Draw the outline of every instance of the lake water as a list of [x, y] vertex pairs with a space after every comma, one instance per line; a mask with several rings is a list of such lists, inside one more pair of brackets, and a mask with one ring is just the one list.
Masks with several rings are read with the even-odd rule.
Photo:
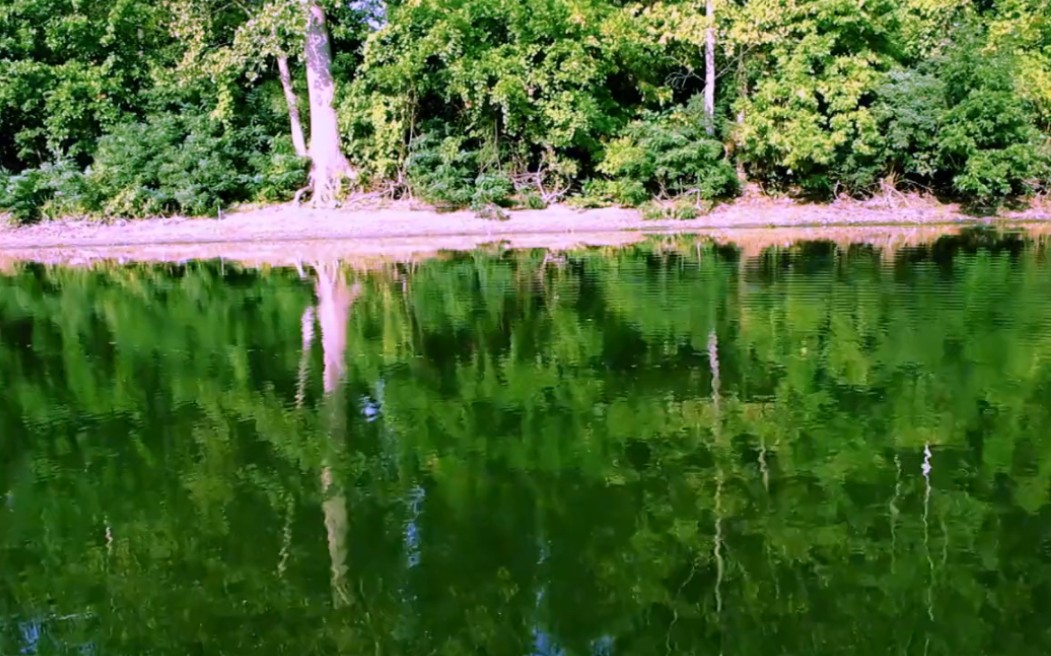
[[891, 253], [810, 241], [747, 258], [738, 249], [685, 240], [556, 255], [541, 251], [475, 252], [363, 272], [335, 265], [254, 271], [219, 262], [82, 269], [24, 266], [0, 279], [0, 654], [179, 655], [257, 654], [626, 655], [683, 654], [1047, 654], [1051, 652], [1051, 268], [1046, 245], [1009, 234], [975, 232]]

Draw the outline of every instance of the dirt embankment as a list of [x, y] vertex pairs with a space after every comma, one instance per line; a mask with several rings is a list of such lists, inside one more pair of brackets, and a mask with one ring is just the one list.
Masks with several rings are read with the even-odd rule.
[[155, 219], [104, 224], [82, 221], [60, 221], [0, 230], [0, 261], [36, 261], [73, 264], [100, 260], [175, 261], [211, 258], [222, 258], [280, 265], [341, 258], [411, 259], [445, 250], [467, 249], [499, 241], [512, 248], [542, 247], [561, 250], [584, 245], [626, 245], [653, 233], [695, 233], [742, 244], [747, 250], [804, 239], [900, 244], [917, 243], [973, 224], [1027, 224], [1038, 233], [1051, 226], [1051, 208], [1037, 204], [1023, 212], [1006, 213], [994, 218], [977, 218], [964, 214], [958, 207], [920, 199], [906, 200], [893, 206], [875, 201], [864, 203], [803, 204], [791, 201], [762, 198], [720, 206], [708, 215], [692, 220], [644, 220], [637, 211], [624, 209], [579, 210], [565, 206], [511, 212], [507, 221], [482, 220], [467, 212], [439, 213], [398, 204], [364, 209], [315, 210], [286, 204], [229, 213], [218, 219]]

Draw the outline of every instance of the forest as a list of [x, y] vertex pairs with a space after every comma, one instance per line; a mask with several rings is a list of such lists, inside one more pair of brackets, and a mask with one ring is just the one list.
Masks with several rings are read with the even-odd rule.
[[1044, 193], [1051, 185], [1051, 5], [1042, 0], [394, 0], [5, 0], [0, 6], [0, 210], [21, 224], [70, 215], [103, 218], [215, 214], [236, 204], [295, 200], [333, 207], [352, 194], [415, 199], [440, 209], [469, 207], [479, 212], [571, 202], [583, 206], [651, 206], [654, 199], [673, 203], [673, 213], [687, 218], [748, 191], [818, 200], [918, 192], [988, 210]]

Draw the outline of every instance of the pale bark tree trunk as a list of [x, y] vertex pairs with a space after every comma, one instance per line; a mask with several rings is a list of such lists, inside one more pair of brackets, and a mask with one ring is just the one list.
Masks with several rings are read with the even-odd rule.
[[[735, 167], [739, 183], [742, 190], [746, 189], [747, 181], [743, 157], [744, 148], [741, 142], [744, 128], [745, 116], [743, 107], [738, 113], [736, 119], [737, 124], [734, 138], [735, 160]], [[749, 93], [747, 76], [745, 68], [745, 55], [743, 51], [738, 60], [738, 90], [739, 102], [743, 103], [747, 98]]]
[[305, 55], [310, 111], [310, 137], [309, 154], [312, 164], [311, 180], [312, 188], [312, 202], [316, 205], [330, 205], [338, 201], [342, 180], [350, 174], [350, 165], [341, 150], [337, 116], [334, 105], [335, 84], [331, 73], [332, 55], [324, 10], [317, 0], [301, 0], [306, 13]]
[[[335, 452], [340, 449], [345, 438], [345, 413], [340, 392], [345, 366], [347, 339], [346, 330], [351, 306], [359, 291], [358, 284], [349, 289], [337, 265], [316, 265], [315, 269], [317, 274], [316, 291], [318, 302], [317, 314], [321, 329], [324, 365], [323, 374], [323, 387], [328, 418], [328, 428]], [[341, 485], [337, 482], [329, 457], [322, 461], [321, 483], [323, 496], [322, 504], [331, 569], [331, 583], [334, 606], [346, 606], [351, 601], [347, 584], [347, 541], [349, 525], [346, 497]]]
[[713, 137], [715, 129], [715, 48], [716, 41], [715, 26], [715, 11], [714, 0], [706, 0], [706, 20], [707, 24], [705, 38], [705, 73], [704, 106], [707, 134]]
[[277, 64], [281, 83], [288, 109], [292, 142], [296, 153], [300, 157], [309, 157], [301, 121], [297, 98], [293, 86], [287, 56], [277, 56]]

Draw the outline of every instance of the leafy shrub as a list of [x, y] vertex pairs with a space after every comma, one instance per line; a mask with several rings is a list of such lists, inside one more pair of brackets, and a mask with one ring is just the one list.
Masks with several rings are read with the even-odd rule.
[[280, 135], [269, 140], [269, 147], [257, 153], [252, 159], [252, 167], [255, 171], [252, 180], [255, 199], [262, 201], [282, 201], [291, 198], [295, 192], [306, 184], [309, 167], [309, 160], [298, 156], [295, 152], [290, 135]]
[[1046, 194], [1051, 192], [1051, 138], [1046, 134], [1042, 136], [1037, 152], [1038, 161], [1034, 175], [1035, 191]]
[[455, 137], [442, 137], [436, 133], [424, 133], [412, 143], [406, 166], [409, 188], [415, 196], [438, 207], [450, 209], [464, 207], [470, 204], [473, 193], [473, 180], [477, 177], [476, 154], [463, 148], [463, 139]]
[[640, 214], [643, 220], [661, 220], [666, 218], [665, 208], [659, 203], [654, 201], [647, 201], [639, 206]]
[[725, 157], [722, 143], [706, 134], [703, 119], [693, 101], [686, 109], [666, 114], [649, 114], [643, 119], [629, 124], [621, 136], [610, 144], [597, 170], [613, 178], [603, 191], [617, 202], [626, 205], [637, 205], [652, 196], [671, 196], [690, 195], [709, 201], [734, 195], [739, 188], [735, 169]]
[[247, 196], [253, 179], [245, 173], [247, 167], [234, 139], [222, 126], [201, 115], [179, 115], [165, 113], [152, 116], [145, 122], [122, 125], [101, 138], [89, 180], [102, 202], [97, 209], [104, 215], [138, 217], [169, 214], [177, 212], [192, 215], [211, 215], [220, 208]]
[[873, 112], [885, 141], [883, 148], [884, 169], [953, 193], [978, 205], [994, 206], [1009, 196], [1025, 195], [1045, 168], [1046, 156], [1042, 150], [1042, 140], [1035, 124], [1035, 112], [1026, 99], [1015, 91], [1014, 83], [1018, 70], [1012, 54], [979, 55], [983, 41], [980, 31], [965, 27], [960, 29], [955, 44], [943, 57], [920, 68], [893, 71], [878, 90]]
[[7, 211], [17, 223], [25, 224], [37, 222], [41, 217], [41, 210], [49, 195], [45, 173], [39, 169], [29, 169], [18, 174], [12, 175], [6, 175], [0, 178], [0, 209]]
[[83, 174], [71, 161], [64, 160], [53, 164], [45, 164], [37, 168], [28, 169], [17, 174], [0, 176], [0, 209], [9, 212], [15, 221], [22, 224], [34, 223], [44, 218], [53, 218], [85, 213], [89, 204], [90, 193]]
[[684, 221], [695, 219], [703, 212], [707, 213], [712, 207], [711, 203], [706, 201], [694, 202], [684, 198], [680, 198], [669, 204], [653, 200], [642, 203], [639, 207], [640, 215], [643, 220], [663, 220], [667, 219]]
[[900, 11], [896, 3], [886, 0], [873, 0], [866, 2], [818, 2], [784, 3], [771, 15], [779, 37], [758, 43], [765, 59], [762, 73], [753, 79], [749, 93], [735, 104], [743, 119], [739, 127], [740, 154], [752, 177], [774, 187], [797, 187], [808, 194], [828, 197], [839, 191], [862, 194], [876, 182], [880, 168], [877, 158], [883, 140], [870, 109], [875, 90], [883, 81], [884, 72], [892, 66], [895, 49], [893, 40], [889, 38]]
[[583, 186], [581, 196], [576, 199], [576, 204], [585, 207], [601, 207], [616, 204], [632, 207], [636, 207], [650, 200], [652, 196], [642, 181], [626, 178], [621, 178], [612, 180], [602, 179], [592, 179], [585, 182]]
[[873, 107], [873, 114], [885, 139], [882, 150], [882, 158], [886, 171], [922, 178], [932, 178], [939, 170], [938, 134], [944, 122], [947, 109], [946, 84], [934, 75], [911, 69], [891, 71], [887, 80], [876, 92], [877, 99]]
[[960, 193], [970, 197], [980, 206], [994, 206], [1007, 197], [1026, 195], [1031, 190], [1027, 183], [1032, 181], [1031, 173], [1035, 172], [1037, 163], [1036, 152], [1031, 146], [1023, 144], [1015, 144], [1003, 149], [977, 150], [969, 155], [963, 170], [953, 178], [954, 188]]
[[1017, 95], [1010, 86], [1010, 72], [991, 66], [986, 74], [976, 78], [974, 85], [961, 100], [946, 112], [945, 127], [941, 130], [938, 141], [942, 167], [952, 176], [952, 184], [955, 191], [983, 205], [994, 205], [1006, 197], [1025, 194], [1029, 189], [1027, 185], [1038, 174], [1040, 159], [1040, 135], [1034, 124], [1034, 113], [1025, 100]]
[[481, 158], [479, 151], [469, 148], [462, 137], [443, 137], [437, 132], [429, 132], [414, 140], [407, 162], [407, 172], [410, 189], [415, 196], [442, 209], [456, 209], [470, 206], [477, 210], [488, 205], [509, 206], [514, 192], [513, 184], [507, 175], [491, 167], [480, 167]]
[[697, 218], [701, 212], [701, 208], [696, 204], [681, 200], [677, 200], [671, 208], [671, 217], [677, 220], [689, 220]]
[[547, 204], [541, 196], [534, 192], [528, 192], [524, 194], [522, 201], [523, 205], [528, 209], [535, 210], [541, 210], [546, 208]]
[[0, 180], [0, 208], [9, 211], [16, 221], [23, 223], [78, 214], [108, 216], [141, 217], [179, 213], [190, 215], [210, 215], [235, 202], [251, 199], [278, 200], [287, 198], [306, 181], [306, 162], [294, 154], [289, 137], [269, 138], [250, 128], [232, 129], [211, 121], [205, 116], [192, 113], [184, 114], [163, 113], [152, 116], [144, 122], [124, 124], [101, 137], [92, 167], [83, 172], [66, 160], [10, 175]]
[[482, 172], [476, 178], [474, 182], [474, 190], [471, 197], [471, 208], [477, 210], [488, 205], [509, 206], [514, 192], [513, 184], [506, 174], [498, 171]]

